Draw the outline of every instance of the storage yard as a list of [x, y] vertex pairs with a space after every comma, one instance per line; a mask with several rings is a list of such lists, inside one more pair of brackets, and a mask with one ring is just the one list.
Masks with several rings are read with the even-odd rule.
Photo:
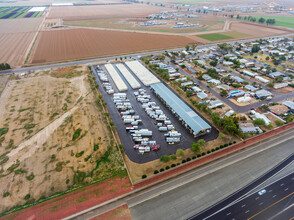
[[119, 55], [144, 51], [157, 50], [161, 49], [182, 47], [194, 41], [186, 37], [158, 34], [134, 33], [130, 32], [110, 31], [87, 29], [78, 28], [78, 29], [59, 30], [47, 31], [42, 31], [36, 43], [31, 55], [29, 63], [34, 64], [53, 62], [57, 62], [78, 59], [82, 59], [115, 55]]
[[[144, 66], [138, 61], [128, 61], [124, 63], [100, 65], [94, 68], [95, 72], [96, 80], [107, 104], [110, 115], [117, 129], [121, 141], [124, 146], [125, 152], [131, 161], [138, 163], [145, 163], [159, 158], [163, 155], [167, 155], [175, 153], [178, 148], [186, 149], [190, 147], [191, 143], [202, 138], [207, 141], [212, 140], [218, 137], [218, 133], [216, 129], [210, 125], [204, 118], [193, 110], [167, 87]], [[180, 101], [181, 105], [176, 107], [167, 105], [168, 101], [164, 101], [151, 91], [151, 88], [155, 89], [156, 85], [164, 89], [164, 93], [169, 95], [171, 99]], [[108, 73], [109, 65], [116, 69], [121, 78], [128, 87], [127, 91], [120, 92], [110, 74]], [[133, 89], [128, 81], [132, 82], [129, 79], [130, 74], [140, 85], [140, 89]], [[138, 69], [142, 73], [148, 74], [148, 77], [143, 77], [139, 78], [135, 73]], [[121, 74], [127, 70], [129, 75]]]

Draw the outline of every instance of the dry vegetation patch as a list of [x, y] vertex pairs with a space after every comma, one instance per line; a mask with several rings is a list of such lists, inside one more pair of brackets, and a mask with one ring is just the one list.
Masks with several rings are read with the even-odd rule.
[[0, 212], [25, 203], [29, 203], [56, 193], [119, 173], [124, 169], [122, 160], [118, 151], [107, 123], [107, 114], [103, 113], [98, 94], [93, 86], [94, 79], [86, 67], [67, 67], [59, 69], [36, 73], [26, 78], [9, 81], [0, 99], [1, 108], [0, 125], [0, 193], [1, 199]]

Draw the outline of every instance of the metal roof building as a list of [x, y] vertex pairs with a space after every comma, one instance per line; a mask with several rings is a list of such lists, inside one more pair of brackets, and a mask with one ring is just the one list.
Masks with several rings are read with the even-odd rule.
[[292, 101], [286, 101], [282, 103], [282, 104], [286, 106], [292, 110], [294, 110], [294, 102]]
[[120, 72], [121, 72], [124, 77], [128, 82], [133, 89], [136, 89], [141, 87], [140, 83], [139, 83], [129, 71], [123, 64], [119, 63], [120, 64], [116, 64], [116, 66]]
[[159, 79], [154, 76], [152, 72], [151, 72], [143, 65], [138, 61], [137, 60], [135, 61], [128, 61], [124, 63], [131, 69], [131, 70], [141, 81], [145, 86], [148, 86], [155, 83], [159, 83], [160, 81]]
[[125, 91], [129, 88], [127, 86], [122, 79], [116, 70], [113, 66], [112, 64], [105, 64], [105, 67], [107, 71], [113, 80], [116, 86], [119, 91]]
[[211, 132], [211, 126], [207, 123], [193, 110], [183, 101], [177, 96], [167, 87], [162, 83], [152, 84], [151, 87], [152, 90], [163, 102], [182, 123], [193, 135], [195, 137], [197, 136], [206, 134]]
[[263, 90], [256, 91], [256, 93], [255, 93], [257, 97], [261, 98], [264, 97], [271, 96], [272, 94], [272, 93], [266, 90], [262, 89]]

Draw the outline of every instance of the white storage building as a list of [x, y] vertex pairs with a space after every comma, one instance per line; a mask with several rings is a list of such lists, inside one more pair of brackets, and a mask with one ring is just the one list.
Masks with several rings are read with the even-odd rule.
[[264, 83], [268, 84], [270, 81], [260, 76], [255, 76], [255, 80], [256, 79], [261, 82]]
[[105, 64], [105, 67], [108, 72], [116, 85], [117, 89], [120, 91], [126, 91], [128, 89], [127, 86], [122, 79], [116, 70], [113, 66], [112, 64]]
[[158, 83], [161, 81], [152, 74], [149, 70], [138, 61], [128, 61], [124, 63], [132, 70], [132, 71], [141, 81], [145, 86], [149, 86], [152, 84]]
[[120, 64], [116, 64], [116, 66], [120, 72], [121, 72], [124, 77], [128, 82], [133, 89], [137, 89], [141, 87], [140, 83], [139, 83], [129, 71], [123, 64], [119, 63]]

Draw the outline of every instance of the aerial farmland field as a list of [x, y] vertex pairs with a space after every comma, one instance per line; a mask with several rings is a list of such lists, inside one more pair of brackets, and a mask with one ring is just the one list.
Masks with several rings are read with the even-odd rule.
[[30, 12], [30, 10], [34, 7], [28, 6], [14, 6], [10, 7], [0, 7], [0, 19], [5, 19], [22, 18], [39, 17], [44, 13], [42, 11], [36, 12]]
[[135, 17], [146, 16], [150, 14], [159, 12], [164, 10], [164, 8], [160, 7], [151, 6], [134, 4], [123, 4], [119, 5], [102, 5], [82, 6], [60, 7], [53, 7], [50, 11], [48, 18], [62, 18], [65, 20], [90, 19], [99, 18], [112, 18], [131, 17]]
[[18, 66], [24, 63], [26, 53], [37, 31], [40, 24], [41, 24], [42, 18], [26, 18], [28, 19], [22, 18], [24, 19], [0, 19], [0, 42], [2, 42], [0, 46], [0, 58], [1, 62], [5, 62], [9, 63], [13, 67]]
[[12, 67], [21, 65], [24, 62], [26, 53], [27, 50], [34, 37], [35, 33], [36, 32], [25, 32], [21, 33], [16, 33], [0, 34], [0, 42], [5, 42], [0, 44], [0, 58], [1, 62], [5, 62], [10, 64]]
[[190, 43], [195, 42], [187, 37], [174, 35], [155, 34], [137, 33], [125, 31], [109, 31], [90, 29], [84, 29], [80, 28], [78, 29], [59, 30], [51, 31], [42, 31], [30, 58], [29, 63], [35, 64], [42, 63], [57, 62], [69, 60], [102, 57], [114, 55], [119, 55], [144, 51], [172, 48], [182, 47]]

